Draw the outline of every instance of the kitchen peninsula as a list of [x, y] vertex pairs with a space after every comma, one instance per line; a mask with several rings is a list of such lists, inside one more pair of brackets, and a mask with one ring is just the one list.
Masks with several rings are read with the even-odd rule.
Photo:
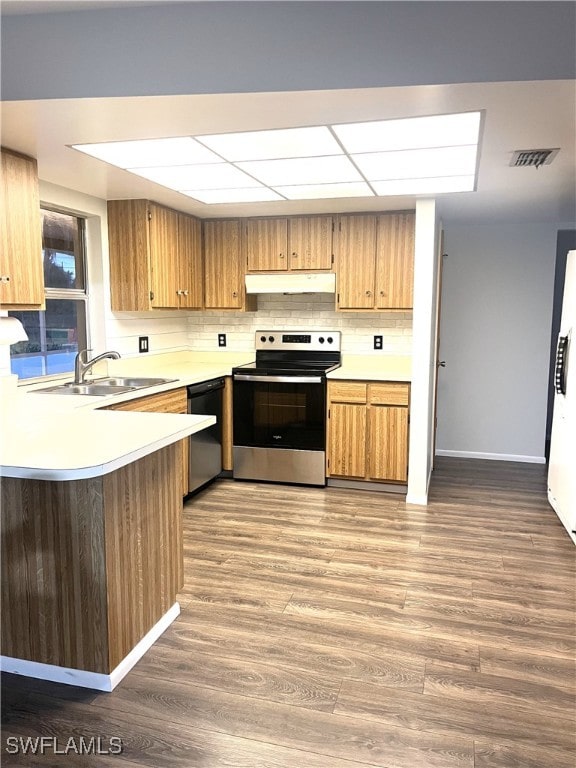
[[77, 398], [23, 394], [3, 399], [1, 461], [2, 489], [2, 670], [110, 692], [180, 612], [176, 597], [183, 583], [182, 498], [180, 491], [180, 441], [214, 423], [216, 417], [154, 413], [140, 413], [94, 410], [105, 398]]

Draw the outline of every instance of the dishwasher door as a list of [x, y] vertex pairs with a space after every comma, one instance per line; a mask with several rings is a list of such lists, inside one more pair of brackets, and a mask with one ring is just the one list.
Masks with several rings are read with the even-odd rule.
[[190, 451], [188, 493], [194, 492], [218, 476], [222, 470], [222, 398], [224, 386], [224, 379], [215, 379], [187, 387], [188, 399], [188, 413], [200, 415], [215, 415], [217, 420], [215, 424], [192, 435], [190, 439]]

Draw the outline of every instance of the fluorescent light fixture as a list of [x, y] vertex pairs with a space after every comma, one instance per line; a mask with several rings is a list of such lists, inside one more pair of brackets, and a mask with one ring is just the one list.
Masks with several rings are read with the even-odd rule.
[[430, 194], [474, 190], [482, 113], [471, 112], [313, 127], [290, 128], [162, 139], [153, 139], [97, 144], [73, 145], [77, 149], [165, 187], [187, 195], [206, 204], [363, 197]]
[[351, 157], [368, 181], [396, 179], [469, 175], [475, 173], [477, 146], [467, 146], [445, 147], [440, 148], [396, 151], [352, 155]]
[[318, 157], [242, 162], [237, 163], [238, 167], [246, 171], [263, 183], [273, 187], [292, 185], [319, 184], [339, 182], [362, 181], [361, 175], [346, 156], [332, 156], [330, 157]]
[[252, 178], [237, 168], [227, 163], [220, 164], [207, 164], [152, 168], [136, 168], [130, 169], [133, 173], [177, 191], [196, 189], [213, 189], [254, 187], [261, 186], [258, 181]]
[[183, 165], [195, 163], [222, 163], [222, 159], [190, 137], [140, 140], [113, 142], [94, 144], [80, 144], [72, 145], [75, 149], [124, 169], [129, 169], [140, 167]]
[[216, 204], [275, 201], [285, 199], [281, 195], [267, 187], [261, 186], [262, 187], [252, 188], [203, 190], [187, 190], [182, 193], [206, 204]]
[[425, 194], [431, 194], [455, 192], [465, 192], [474, 190], [474, 175], [462, 176], [431, 178], [418, 178], [371, 182], [372, 187], [374, 188], [378, 196], [420, 195]]
[[308, 199], [344, 198], [355, 197], [373, 197], [374, 194], [368, 184], [364, 182], [348, 182], [350, 183], [319, 184], [284, 186], [278, 186], [274, 188], [289, 200]]
[[421, 148], [478, 144], [481, 112], [470, 112], [466, 113], [388, 120], [331, 126], [348, 154]]
[[340, 155], [344, 153], [332, 134], [326, 126], [314, 127], [253, 131], [248, 132], [201, 136], [196, 138], [208, 147], [216, 152], [230, 162], [288, 158], [297, 158], [327, 155]]

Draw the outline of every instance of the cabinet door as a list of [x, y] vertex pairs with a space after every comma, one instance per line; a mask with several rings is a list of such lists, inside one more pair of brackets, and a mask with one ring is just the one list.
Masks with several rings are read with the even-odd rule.
[[289, 238], [288, 242], [289, 262], [291, 270], [332, 270], [332, 239], [333, 221], [331, 216], [307, 217], [290, 219], [288, 226]]
[[204, 258], [205, 280], [205, 308], [241, 309], [243, 305], [243, 272], [241, 260], [240, 239], [240, 220], [232, 220], [228, 221], [204, 221]]
[[413, 305], [413, 281], [415, 213], [401, 213], [399, 214], [387, 214], [378, 216], [376, 274], [376, 308], [381, 309], [411, 309]]
[[[187, 413], [187, 388], [177, 388], [177, 389], [146, 396], [114, 405], [105, 407], [106, 410], [116, 410], [138, 412]], [[189, 437], [179, 441], [181, 472], [181, 492], [183, 497], [188, 494], [189, 454]]]
[[44, 305], [44, 287], [42, 257], [41, 226], [37, 165], [34, 159], [21, 156], [3, 150], [1, 154], [1, 181], [2, 203], [0, 207], [0, 305], [24, 308], [33, 307], [37, 309]]
[[364, 478], [366, 474], [366, 440], [367, 410], [365, 405], [355, 404], [330, 403], [328, 426], [328, 474], [333, 477], [349, 477]]
[[403, 482], [407, 481], [408, 455], [408, 408], [392, 406], [370, 406], [369, 411], [370, 450], [369, 457], [369, 480], [383, 480]]
[[283, 271], [289, 268], [287, 253], [287, 219], [249, 219], [246, 223], [246, 245], [247, 267], [248, 271]]
[[148, 200], [121, 200], [107, 202], [110, 275], [111, 307], [113, 311], [150, 311], [150, 295], [151, 291], [149, 261], [149, 243]]
[[339, 218], [337, 244], [337, 263], [338, 297], [337, 305], [339, 309], [374, 309], [374, 303], [376, 241], [376, 216], [368, 215], [364, 216], [343, 216]]
[[178, 249], [179, 271], [178, 287], [181, 292], [179, 296], [180, 301], [179, 308], [200, 309], [203, 305], [203, 281], [202, 258], [201, 220], [182, 214], [178, 214]]
[[151, 304], [153, 308], [177, 308], [179, 303], [178, 231], [178, 215], [176, 211], [151, 204], [149, 225], [150, 239], [150, 269], [152, 297]]

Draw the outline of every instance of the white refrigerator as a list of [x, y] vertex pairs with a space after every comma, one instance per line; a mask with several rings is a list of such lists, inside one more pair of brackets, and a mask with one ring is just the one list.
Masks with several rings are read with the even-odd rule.
[[576, 544], [576, 250], [568, 252], [560, 331], [558, 340], [554, 380], [555, 393], [548, 476], [548, 499], [572, 539]]

